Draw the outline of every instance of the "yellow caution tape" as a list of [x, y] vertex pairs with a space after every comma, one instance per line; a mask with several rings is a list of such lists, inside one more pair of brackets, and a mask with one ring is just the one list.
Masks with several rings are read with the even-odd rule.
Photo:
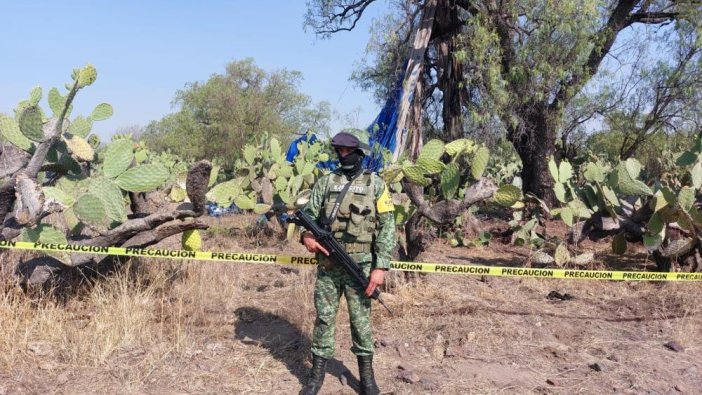
[[[392, 261], [391, 270], [431, 273], [512, 277], [547, 278], [593, 280], [658, 281], [702, 281], [702, 273], [654, 272], [581, 270], [540, 268], [503, 267], [414, 262]], [[27, 242], [0, 241], [0, 248], [55, 252], [83, 253], [90, 254], [175, 259], [186, 259], [241, 263], [260, 263], [290, 265], [317, 265], [316, 258], [309, 256], [292, 256], [269, 254], [234, 252], [212, 252], [159, 249], [126, 248], [122, 247], [102, 247], [62, 244], [51, 244]]]

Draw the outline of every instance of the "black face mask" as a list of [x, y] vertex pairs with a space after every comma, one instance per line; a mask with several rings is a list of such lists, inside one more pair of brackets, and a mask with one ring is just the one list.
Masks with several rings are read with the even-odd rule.
[[343, 157], [337, 153], [339, 161], [341, 165], [342, 171], [345, 175], [350, 176], [356, 175], [361, 169], [361, 160], [363, 156], [358, 150], [354, 150], [354, 151]]

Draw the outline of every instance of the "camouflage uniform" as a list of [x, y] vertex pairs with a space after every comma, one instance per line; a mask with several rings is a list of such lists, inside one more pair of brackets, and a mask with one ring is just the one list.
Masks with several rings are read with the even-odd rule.
[[[340, 206], [337, 218], [331, 226], [334, 237], [342, 243], [352, 258], [361, 264], [366, 276], [374, 269], [389, 269], [392, 250], [395, 244], [395, 225], [390, 194], [381, 178], [373, 173], [365, 172], [354, 180]], [[373, 344], [370, 320], [371, 300], [365, 296], [364, 291], [341, 266], [334, 264], [322, 254], [318, 253], [317, 258], [319, 262], [314, 298], [317, 313], [311, 350], [313, 354], [328, 359], [334, 356], [334, 347], [335, 321], [341, 295], [345, 295], [349, 312], [353, 345], [350, 351], [359, 356], [373, 354]], [[314, 187], [309, 201], [303, 210], [318, 220], [329, 215], [339, 192], [349, 180], [338, 170], [319, 179]]]

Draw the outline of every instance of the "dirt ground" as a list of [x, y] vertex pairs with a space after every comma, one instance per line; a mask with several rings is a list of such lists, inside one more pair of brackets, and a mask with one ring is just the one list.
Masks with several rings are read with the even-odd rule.
[[[702, 313], [700, 284], [503, 278], [434, 274], [409, 277], [399, 272], [390, 273], [384, 297], [394, 313], [393, 317], [374, 303], [373, 320], [376, 348], [376, 376], [384, 394], [696, 394], [702, 387]], [[312, 296], [315, 268], [266, 265], [141, 260], [121, 274], [59, 303], [20, 297], [14, 288], [5, 285], [4, 301], [0, 301], [0, 394], [220, 394], [225, 393], [296, 394], [305, 381], [309, 362], [309, 344], [314, 315]], [[244, 219], [214, 219], [203, 243], [207, 251], [268, 252], [307, 255], [298, 243], [288, 244], [274, 236], [252, 232]], [[520, 267], [528, 261], [529, 251], [494, 241], [487, 247], [454, 248], [437, 239], [419, 261]], [[337, 353], [328, 370], [322, 394], [356, 394], [358, 385], [356, 360], [351, 353], [347, 314], [343, 303], [337, 322]], [[582, 249], [596, 251], [596, 266], [638, 270], [650, 264], [634, 249], [624, 258], [608, 255], [602, 245], [586, 244]], [[4, 254], [0, 259], [8, 262], [23, 256]]]

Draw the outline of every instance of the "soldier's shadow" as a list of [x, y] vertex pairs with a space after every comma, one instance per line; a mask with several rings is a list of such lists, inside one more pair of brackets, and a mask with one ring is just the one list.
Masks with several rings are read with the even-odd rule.
[[[267, 312], [255, 307], [240, 307], [235, 312], [237, 318], [234, 329], [235, 337], [244, 343], [263, 347], [267, 349], [273, 357], [285, 364], [287, 368], [298, 380], [301, 386], [307, 382], [309, 369], [304, 363], [310, 354], [310, 339], [297, 328], [283, 317]], [[359, 381], [342, 362], [332, 358], [327, 364], [327, 373], [340, 380], [344, 376], [349, 386], [358, 392], [360, 386]]]

